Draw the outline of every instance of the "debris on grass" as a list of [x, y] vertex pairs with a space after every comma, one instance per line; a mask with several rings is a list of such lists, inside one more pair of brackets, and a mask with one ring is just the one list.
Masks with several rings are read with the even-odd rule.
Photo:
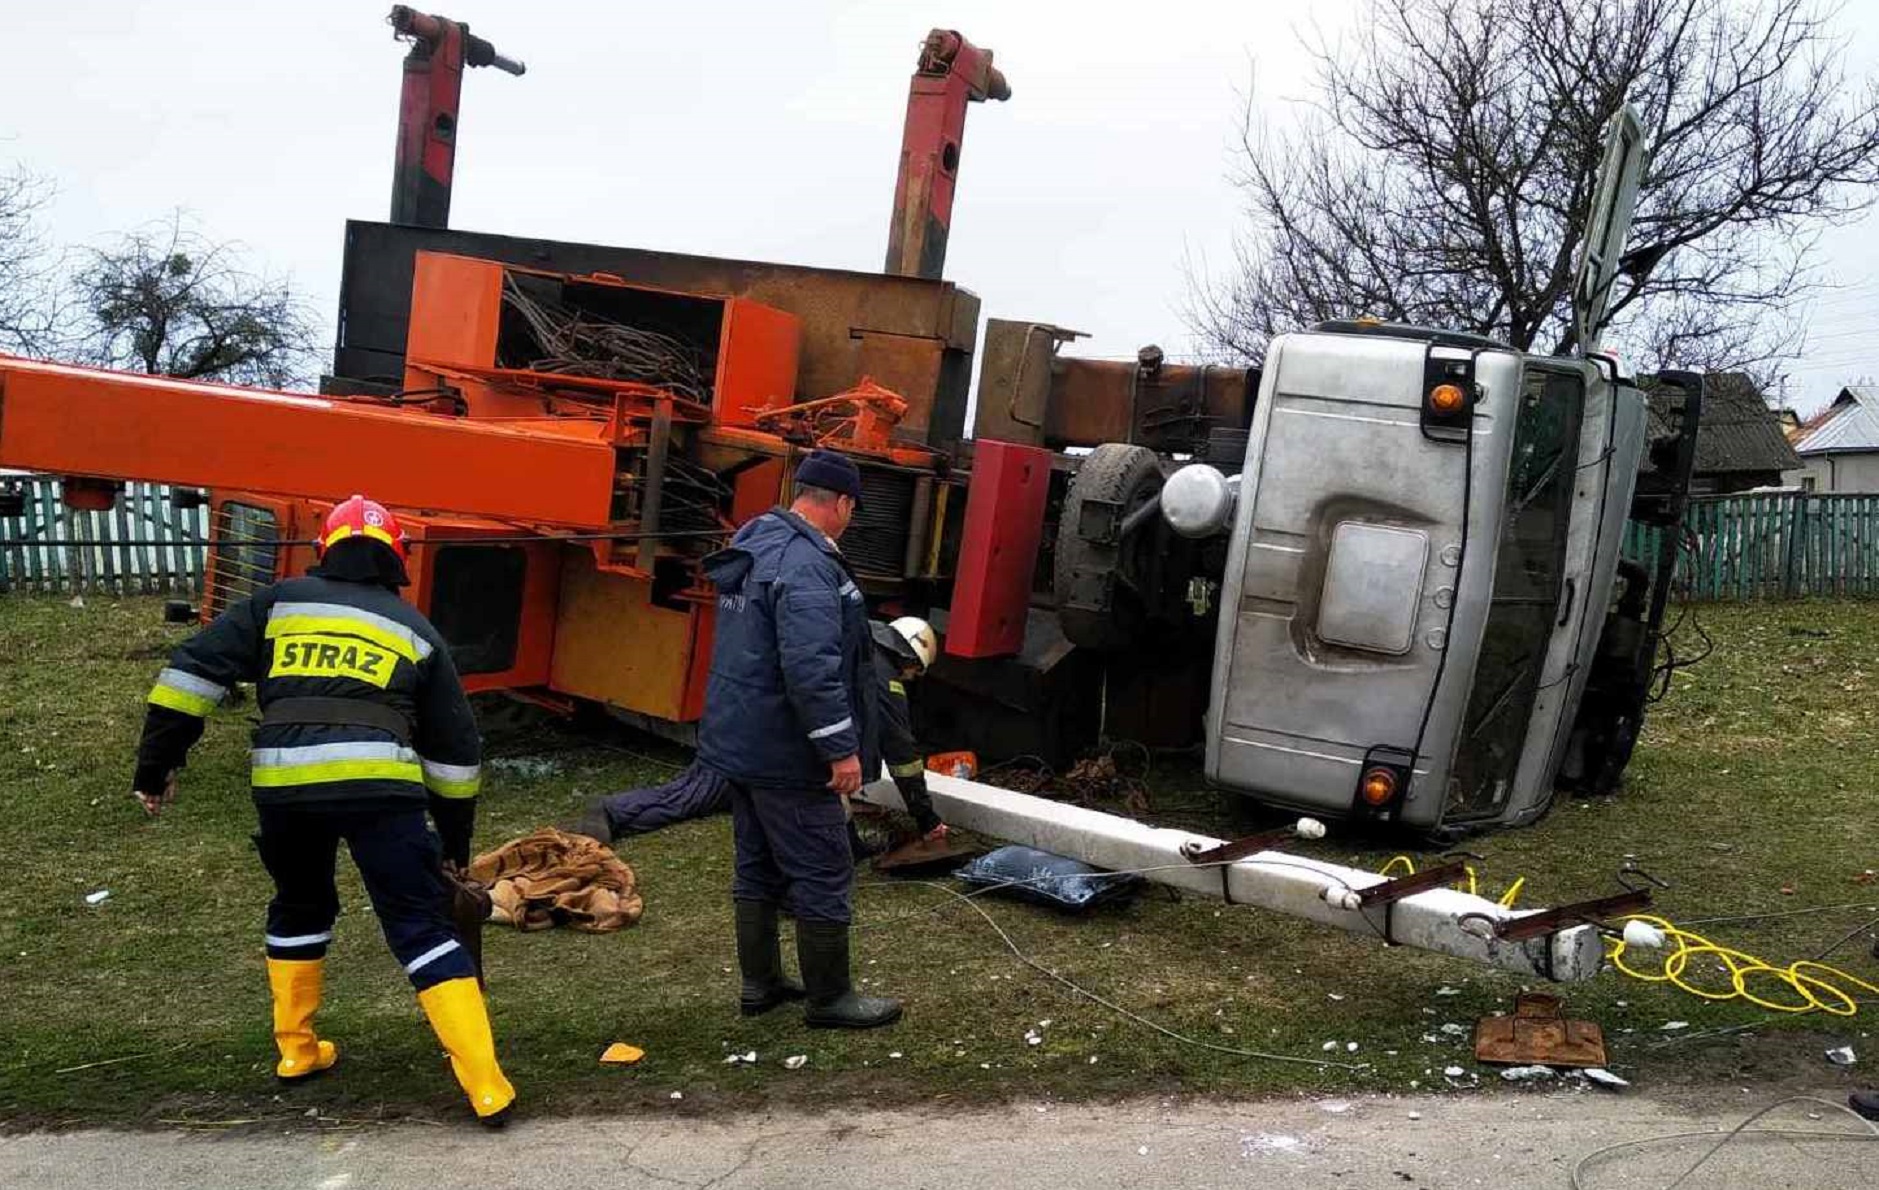
[[725, 1065], [755, 1065], [758, 1061], [758, 1053], [754, 1049], [741, 1053], [732, 1053], [723, 1060]]
[[1546, 1065], [1529, 1065], [1511, 1067], [1501, 1070], [1500, 1077], [1504, 1080], [1512, 1082], [1533, 1082], [1554, 1078], [1556, 1072]]
[[802, 1069], [807, 1064], [809, 1059], [807, 1055], [793, 1055], [785, 1058], [783, 1064], [786, 1069], [793, 1071]]
[[1680, 1020], [1672, 1020], [1659, 1027], [1661, 1031], [1672, 1032], [1689, 1028], [1689, 1022]]
[[645, 1055], [645, 1050], [623, 1042], [616, 1042], [609, 1045], [599, 1058], [601, 1064], [633, 1064], [641, 1060]]
[[89, 893], [83, 898], [87, 905], [95, 907], [102, 904], [112, 896], [110, 889], [102, 889]]
[[165, 1050], [147, 1052], [89, 1062], [56, 1069], [53, 1073], [63, 1075], [101, 1067], [118, 1065], [151, 1057], [162, 1056], [179, 1052], [189, 1047], [192, 1043], [185, 1042]]
[[1626, 946], [1644, 949], [1662, 949], [1666, 943], [1666, 936], [1664, 931], [1641, 920], [1634, 919], [1626, 923], [1623, 930], [1623, 939]]
[[1449, 997], [1458, 996], [1462, 993], [1459, 989], [1446, 985], [1437, 989], [1434, 994], [1440, 997]]
[[1856, 1064], [1857, 1058], [1854, 1050], [1849, 1044], [1830, 1049], [1824, 1052], [1827, 1060], [1837, 1066], [1850, 1067]]
[[539, 756], [491, 757], [484, 762], [484, 766], [505, 776], [527, 780], [542, 780], [561, 775], [561, 764], [552, 758]]
[[1461, 1066], [1449, 1066], [1444, 1069], [1443, 1073], [1445, 1077], [1452, 1079], [1460, 1078], [1465, 1076], [1467, 1072]]
[[1449, 1036], [1460, 1037], [1469, 1035], [1470, 1031], [1466, 1026], [1451, 1022], [1441, 1025], [1441, 1032]]

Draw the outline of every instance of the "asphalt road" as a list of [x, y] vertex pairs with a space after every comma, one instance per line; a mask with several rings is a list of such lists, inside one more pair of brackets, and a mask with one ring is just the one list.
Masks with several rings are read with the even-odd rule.
[[[1574, 1162], [1603, 1145], [1681, 1131], [1722, 1132], [1767, 1103], [1727, 1086], [1709, 1109], [1598, 1091], [1234, 1103], [1180, 1103], [1151, 1099], [1103, 1105], [1016, 1103], [998, 1109], [693, 1116], [681, 1101], [667, 1114], [626, 1118], [521, 1120], [504, 1133], [486, 1133], [473, 1126], [332, 1126], [306, 1122], [227, 1134], [88, 1131], [0, 1136], [0, 1185], [11, 1190], [362, 1190], [465, 1187], [481, 1190], [636, 1190], [640, 1188], [863, 1187], [904, 1190], [974, 1187], [1050, 1190], [1120, 1187], [1492, 1187], [1507, 1190], [1567, 1187]], [[1724, 1148], [1685, 1186], [1812, 1190], [1868, 1190], [1879, 1185], [1879, 1139], [1810, 1141], [1743, 1135]], [[1703, 1137], [1604, 1158], [1584, 1171], [1587, 1190], [1667, 1186], [1715, 1143]], [[1797, 1105], [1765, 1118], [1764, 1126], [1859, 1134], [1859, 1122], [1817, 1105]]]

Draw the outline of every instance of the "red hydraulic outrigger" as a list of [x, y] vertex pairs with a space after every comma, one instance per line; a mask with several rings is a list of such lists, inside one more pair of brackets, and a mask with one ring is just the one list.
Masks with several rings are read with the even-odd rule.
[[992, 66], [993, 52], [976, 47], [956, 31], [933, 29], [926, 38], [910, 89], [884, 272], [939, 280], [943, 273], [968, 103], [1007, 100], [1011, 92], [1003, 73]]
[[448, 225], [463, 69], [490, 65], [514, 76], [525, 74], [525, 64], [499, 54], [488, 40], [472, 35], [468, 25], [435, 15], [421, 14], [406, 5], [393, 6], [388, 19], [397, 37], [411, 42], [404, 66], [390, 220], [395, 223], [442, 228]]

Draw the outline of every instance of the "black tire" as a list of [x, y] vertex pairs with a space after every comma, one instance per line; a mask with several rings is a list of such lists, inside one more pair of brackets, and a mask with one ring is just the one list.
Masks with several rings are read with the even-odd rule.
[[1120, 504], [1123, 518], [1159, 494], [1163, 481], [1158, 456], [1146, 446], [1106, 442], [1084, 459], [1063, 500], [1054, 559], [1053, 588], [1059, 620], [1067, 639], [1079, 646], [1113, 651], [1135, 642], [1148, 625], [1147, 613], [1134, 593], [1114, 576], [1131, 572], [1131, 553], [1154, 541], [1157, 535], [1143, 532], [1131, 543], [1118, 543], [1099, 533], [1086, 539], [1081, 524], [1085, 501], [1095, 500]]

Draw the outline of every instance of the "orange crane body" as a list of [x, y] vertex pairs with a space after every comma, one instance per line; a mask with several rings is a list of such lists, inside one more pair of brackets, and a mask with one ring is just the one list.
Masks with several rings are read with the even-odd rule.
[[[787, 498], [795, 454], [824, 443], [903, 474], [937, 472], [938, 452], [891, 436], [907, 402], [869, 380], [838, 396], [797, 402], [801, 329], [796, 316], [750, 299], [629, 285], [612, 276], [556, 273], [481, 259], [422, 251], [415, 263], [403, 390], [394, 394], [290, 394], [0, 357], [0, 465], [66, 476], [67, 498], [110, 501], [119, 482], [134, 479], [209, 489], [212, 543], [203, 616], [314, 562], [310, 542], [332, 501], [362, 490], [396, 508], [414, 543], [407, 596], [445, 632], [470, 690], [506, 690], [561, 709], [592, 700], [655, 727], [693, 722], [701, 715], [715, 605], [698, 563], [738, 525]], [[562, 305], [580, 321], [632, 318], [682, 330], [703, 364], [703, 390], [684, 394], [595, 373], [536, 370], [568, 363], [541, 359], [512, 299], [524, 288]], [[705, 506], [675, 502], [676, 468], [708, 473], [717, 497]], [[940, 537], [949, 502], [928, 513], [927, 536]]]
[[[1044, 510], [1036, 499], [1056, 468], [1043, 452], [1012, 445], [998, 489], [977, 494], [978, 517], [966, 518], [974, 446], [963, 438], [979, 301], [940, 278], [967, 105], [1010, 94], [989, 53], [946, 30], [930, 35], [910, 89], [888, 271], [876, 274], [454, 233], [402, 209], [393, 226], [350, 225], [335, 368], [321, 396], [280, 393], [0, 358], [0, 466], [63, 476], [68, 504], [101, 508], [131, 479], [207, 489], [211, 515], [204, 619], [255, 589], [313, 564], [310, 542], [332, 501], [363, 490], [395, 507], [415, 542], [406, 596], [439, 626], [470, 690], [502, 690], [561, 709], [594, 702], [654, 730], [683, 729], [701, 715], [716, 602], [699, 564], [742, 523], [789, 498], [796, 457], [817, 445], [843, 450], [862, 466], [865, 499], [842, 545], [877, 614], [943, 607], [957, 579], [971, 592], [950, 627], [972, 657], [1014, 653], [1023, 637]], [[546, 302], [584, 333], [654, 333], [682, 343], [698, 365], [689, 383], [656, 384], [577, 352], [535, 322]], [[416, 64], [442, 68], [453, 109], [459, 50], [443, 22], [406, 13]], [[988, 680], [1028, 704], [1076, 680], [1087, 667], [1063, 665], [1039, 677], [1015, 660]], [[1057, 369], [1045, 362], [1012, 382], [1049, 383], [1054, 404]], [[431, 156], [401, 141], [401, 170]], [[1076, 731], [1095, 722], [1081, 699]], [[401, 171], [401, 194], [424, 197]], [[1018, 409], [1015, 393], [991, 404]]]

